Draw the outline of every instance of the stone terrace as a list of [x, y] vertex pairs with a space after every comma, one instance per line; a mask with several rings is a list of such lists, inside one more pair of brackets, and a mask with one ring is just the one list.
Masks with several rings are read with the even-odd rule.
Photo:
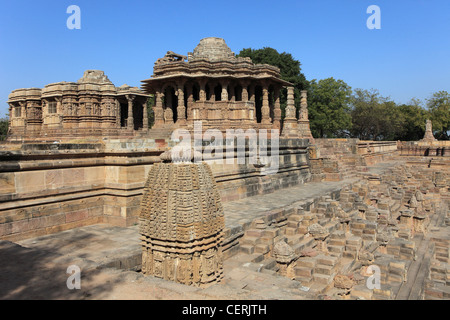
[[[319, 255], [320, 264], [315, 267], [316, 274], [315, 278], [316, 285], [290, 278], [280, 273], [275, 260], [270, 253], [263, 254], [259, 252], [263, 246], [248, 246], [249, 232], [260, 224], [265, 225], [265, 232], [281, 239], [288, 234], [290, 216], [295, 217], [293, 207], [301, 207], [309, 210], [320, 211], [322, 200], [339, 198], [339, 194], [344, 187], [356, 184], [360, 177], [378, 176], [390, 168], [397, 166], [405, 162], [397, 160], [383, 163], [368, 168], [368, 172], [359, 177], [338, 181], [317, 182], [293, 187], [268, 194], [228, 202], [224, 204], [226, 228], [224, 274], [224, 281], [205, 289], [194, 288], [151, 277], [145, 277], [139, 272], [141, 251], [137, 226], [125, 228], [101, 224], [74, 229], [55, 234], [21, 241], [16, 244], [5, 241], [1, 242], [1, 269], [5, 271], [0, 276], [3, 285], [0, 294], [1, 299], [15, 298], [98, 299], [304, 299], [314, 299], [326, 297], [332, 286], [320, 284], [322, 280], [333, 283], [332, 273], [325, 280], [328, 269], [327, 265], [335, 263], [333, 255]], [[447, 287], [440, 280], [446, 269], [437, 265], [431, 269], [433, 277], [428, 280], [427, 298], [443, 296]], [[64, 283], [67, 278], [66, 269], [71, 264], [78, 264], [82, 269], [83, 289], [76, 292], [68, 291]], [[351, 298], [374, 298], [359, 285], [353, 291]], [[432, 241], [441, 246], [445, 246], [445, 237], [434, 231]], [[313, 238], [308, 238], [305, 247], [301, 243], [296, 246], [307, 250], [309, 244], [312, 248]], [[405, 287], [399, 294], [409, 293], [415, 287], [413, 283]], [[447, 257], [440, 248], [436, 253], [443, 264], [443, 257]], [[307, 266], [307, 259], [301, 258], [301, 265]], [[296, 272], [300, 273], [306, 267], [297, 267]], [[41, 289], [27, 290], [32, 287]], [[336, 244], [340, 240], [334, 237]], [[40, 270], [39, 276], [35, 268]]]

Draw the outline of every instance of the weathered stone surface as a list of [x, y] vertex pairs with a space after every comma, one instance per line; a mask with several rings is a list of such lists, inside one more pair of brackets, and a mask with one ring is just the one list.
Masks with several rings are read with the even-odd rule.
[[149, 275], [195, 286], [204, 286], [219, 281], [222, 277], [222, 252], [221, 243], [223, 238], [224, 220], [223, 209], [211, 170], [207, 164], [171, 163], [156, 163], [150, 170], [144, 191], [139, 215], [143, 249], [142, 262], [142, 273]]
[[345, 275], [336, 275], [334, 279], [334, 287], [341, 289], [345, 289], [348, 290], [352, 288], [354, 284], [354, 281], [349, 277]]

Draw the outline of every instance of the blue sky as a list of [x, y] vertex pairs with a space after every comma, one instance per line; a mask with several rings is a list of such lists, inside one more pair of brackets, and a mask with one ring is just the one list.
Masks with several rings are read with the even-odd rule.
[[[0, 0], [0, 117], [6, 115], [8, 94], [16, 88], [43, 87], [49, 83], [61, 81], [77, 81], [87, 69], [102, 69], [116, 86], [124, 84], [140, 87], [140, 81], [152, 75], [154, 62], [169, 50], [185, 55], [194, 49], [202, 38], [212, 36], [224, 38], [230, 48], [237, 53], [243, 48], [273, 47], [280, 52], [289, 52], [302, 63], [302, 70], [308, 80], [332, 77], [343, 80], [353, 88], [378, 89], [383, 96], [389, 96], [399, 103], [407, 103], [412, 97], [424, 100], [434, 92], [441, 90], [450, 91], [450, 0], [397, 0], [393, 1], [369, 0], [266, 1], [262, 0], [192, 1], [156, 1], [140, 0], [118, 1], [70, 0], [48, 1]], [[373, 4], [381, 8], [381, 30], [370, 30], [366, 27], [367, 7]], [[66, 13], [68, 5], [78, 5], [81, 10], [81, 30], [69, 30], [65, 24], [70, 15]]]

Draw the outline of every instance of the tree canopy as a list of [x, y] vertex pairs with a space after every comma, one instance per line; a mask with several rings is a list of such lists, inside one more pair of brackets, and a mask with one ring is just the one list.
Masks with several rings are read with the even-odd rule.
[[450, 124], [450, 94], [446, 91], [440, 91], [432, 94], [431, 98], [427, 99], [427, 106], [430, 120], [432, 120], [434, 134], [437, 139], [449, 140]]
[[6, 118], [1, 118], [0, 121], [0, 141], [5, 140], [8, 130], [8, 119]]
[[352, 123], [352, 119], [350, 113], [350, 106], [352, 89], [343, 81], [332, 78], [328, 78], [318, 81], [315, 79], [310, 82], [308, 97], [308, 106], [310, 126], [313, 136], [321, 138], [327, 138], [348, 137]]

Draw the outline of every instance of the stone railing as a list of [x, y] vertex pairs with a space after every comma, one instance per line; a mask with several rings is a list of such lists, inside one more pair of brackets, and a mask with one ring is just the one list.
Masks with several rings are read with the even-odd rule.
[[399, 154], [402, 156], [415, 156], [438, 157], [450, 157], [450, 141], [398, 141], [398, 146]]

